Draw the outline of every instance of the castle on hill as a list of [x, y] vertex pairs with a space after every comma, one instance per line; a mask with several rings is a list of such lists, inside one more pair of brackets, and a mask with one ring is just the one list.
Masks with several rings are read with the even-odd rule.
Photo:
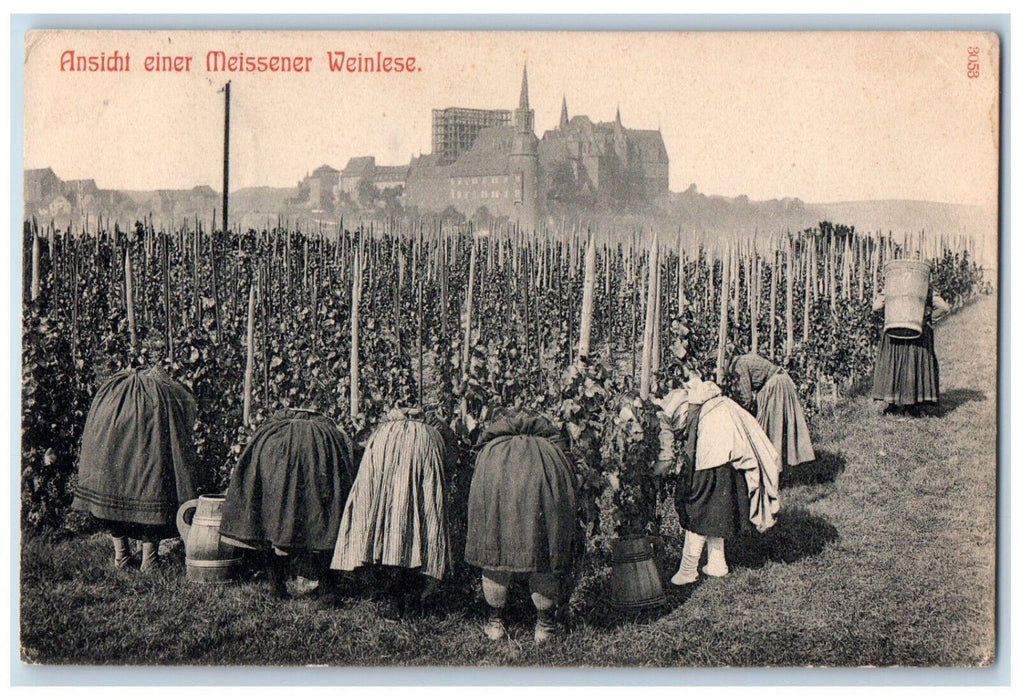
[[432, 111], [432, 153], [412, 158], [407, 165], [379, 166], [372, 156], [355, 157], [339, 172], [325, 165], [299, 184], [299, 191], [318, 194], [310, 204], [317, 208], [328, 193], [360, 202], [366, 192], [397, 194], [403, 206], [437, 214], [451, 208], [470, 218], [484, 209], [492, 216], [505, 216], [529, 229], [555, 204], [586, 206], [598, 205], [620, 210], [641, 207], [668, 193], [668, 154], [660, 131], [624, 128], [619, 109], [613, 122], [594, 122], [586, 116], [569, 117], [565, 95], [558, 127], [535, 137], [534, 112], [529, 103], [527, 68], [523, 69], [518, 107], [513, 110], [488, 110], [454, 107]]

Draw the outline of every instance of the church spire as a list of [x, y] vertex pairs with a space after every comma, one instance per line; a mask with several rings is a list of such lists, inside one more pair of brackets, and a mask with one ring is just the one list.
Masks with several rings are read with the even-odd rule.
[[560, 128], [563, 129], [567, 127], [569, 122], [566, 100], [566, 96], [563, 97], [560, 119]]
[[519, 107], [515, 111], [514, 121], [518, 133], [525, 133], [532, 134], [534, 130], [534, 111], [530, 109], [528, 96], [527, 73], [527, 63], [523, 70]]
[[616, 121], [617, 125], [622, 125], [621, 122], [621, 117], [619, 104], [618, 104], [616, 112]]
[[525, 110], [529, 109], [528, 89], [527, 80], [527, 64], [524, 65], [523, 72], [520, 97], [519, 104], [519, 108]]

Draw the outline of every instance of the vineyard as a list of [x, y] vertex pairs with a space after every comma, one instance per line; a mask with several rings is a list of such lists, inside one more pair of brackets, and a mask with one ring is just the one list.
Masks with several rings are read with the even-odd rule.
[[199, 221], [168, 233], [149, 222], [74, 231], [25, 222], [23, 234], [22, 528], [29, 534], [68, 528], [77, 450], [92, 396], [105, 377], [126, 367], [159, 364], [194, 393], [199, 407], [195, 438], [198, 455], [218, 481], [208, 488], [224, 489], [233, 463], [255, 427], [280, 407], [313, 407], [337, 421], [356, 442], [363, 442], [389, 407], [419, 405], [438, 413], [460, 439], [461, 457], [447, 490], [452, 501], [464, 498], [471, 471], [470, 445], [495, 407], [516, 404], [537, 408], [564, 425], [574, 444], [587, 522], [599, 524], [598, 500], [612, 498], [618, 531], [649, 528], [649, 503], [661, 496], [647, 471], [654, 448], [654, 406], [648, 402], [694, 370], [725, 384], [722, 361], [733, 349], [754, 351], [787, 368], [811, 413], [869, 377], [881, 320], [872, 312], [872, 298], [881, 289], [883, 264], [892, 259], [918, 255], [933, 262], [933, 288], [955, 308], [988, 288], [974, 259], [973, 242], [963, 237], [871, 235], [825, 222], [807, 231], [732, 241], [646, 233], [616, 235], [576, 230], [543, 231], [532, 236], [507, 226], [484, 230], [432, 220], [376, 223], [334, 233], [294, 230], [283, 222], [260, 232], [207, 231]]

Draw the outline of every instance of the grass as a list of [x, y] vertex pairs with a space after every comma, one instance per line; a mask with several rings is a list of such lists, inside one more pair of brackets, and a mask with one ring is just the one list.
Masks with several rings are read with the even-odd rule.
[[[873, 414], [868, 397], [858, 396], [816, 417], [813, 429], [819, 460], [784, 474], [779, 522], [771, 531], [727, 543], [731, 576], [668, 592], [668, 605], [641, 615], [617, 615], [608, 606], [610, 567], [590, 562], [574, 593], [561, 637], [537, 649], [531, 640], [534, 612], [520, 589], [509, 604], [509, 639], [490, 643], [480, 634], [484, 616], [478, 584], [469, 570], [445, 587], [440, 608], [393, 622], [382, 619], [374, 590], [353, 581], [334, 604], [304, 594], [282, 602], [269, 597], [267, 583], [256, 578], [216, 587], [186, 582], [179, 541], [165, 542], [167, 567], [153, 576], [112, 569], [106, 536], [95, 535], [55, 542], [36, 538], [23, 544], [21, 568], [21, 637], [24, 662], [52, 664], [587, 666], [750, 667], [791, 666], [984, 666], [995, 660], [996, 452], [996, 300], [987, 296], [939, 326], [937, 340], [945, 404], [941, 417], [901, 419]], [[676, 518], [669, 513], [657, 559], [665, 581], [679, 561]]]

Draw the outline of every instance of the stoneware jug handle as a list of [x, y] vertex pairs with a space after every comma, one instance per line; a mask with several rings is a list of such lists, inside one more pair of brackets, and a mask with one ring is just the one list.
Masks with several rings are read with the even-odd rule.
[[186, 542], [191, 528], [191, 524], [198, 502], [198, 497], [188, 501], [181, 505], [178, 511], [176, 520], [177, 524], [177, 528], [183, 541]]

